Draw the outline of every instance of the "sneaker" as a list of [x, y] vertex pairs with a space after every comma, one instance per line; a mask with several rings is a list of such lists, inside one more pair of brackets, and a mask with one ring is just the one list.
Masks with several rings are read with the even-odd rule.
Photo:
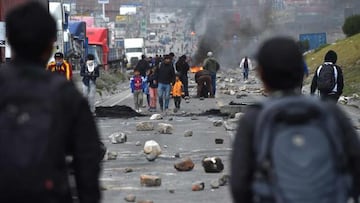
[[175, 108], [174, 111], [174, 113], [177, 113], [178, 112], [178, 108]]

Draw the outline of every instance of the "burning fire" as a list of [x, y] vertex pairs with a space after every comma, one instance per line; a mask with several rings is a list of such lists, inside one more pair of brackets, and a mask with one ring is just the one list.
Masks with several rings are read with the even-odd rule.
[[201, 66], [193, 66], [190, 68], [190, 72], [192, 73], [196, 73], [200, 71], [201, 70], [203, 70], [203, 67]]

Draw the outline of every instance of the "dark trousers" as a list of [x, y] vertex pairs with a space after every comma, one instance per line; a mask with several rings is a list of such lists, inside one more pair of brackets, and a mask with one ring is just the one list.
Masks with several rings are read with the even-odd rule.
[[188, 85], [188, 76], [186, 75], [181, 75], [180, 79], [183, 85], [184, 91], [184, 96], [189, 96]]
[[341, 95], [339, 95], [335, 93], [320, 93], [320, 97], [323, 101], [324, 100], [332, 102], [337, 103], [340, 96]]
[[215, 96], [216, 92], [216, 77], [217, 79], [216, 73], [211, 73], [211, 94], [209, 95]]
[[174, 99], [175, 108], [180, 109], [181, 99], [181, 97], [179, 96], [175, 96]]
[[202, 95], [202, 92], [203, 88], [207, 88], [208, 92], [209, 92], [211, 97], [214, 96], [213, 92], [212, 81], [211, 77], [207, 75], [203, 75], [205, 76], [200, 76], [197, 81], [198, 82], [197, 85], [198, 83], [197, 90], [197, 96], [199, 97], [203, 97], [201, 96], [205, 97], [205, 95]]

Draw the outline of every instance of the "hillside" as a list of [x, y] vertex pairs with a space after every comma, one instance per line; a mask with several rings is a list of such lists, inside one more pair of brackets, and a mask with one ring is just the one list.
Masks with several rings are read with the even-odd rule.
[[338, 59], [337, 64], [341, 66], [344, 74], [345, 87], [344, 88], [344, 94], [342, 95], [348, 96], [354, 93], [360, 93], [360, 34], [359, 34], [352, 37], [337, 41], [336, 43], [328, 45], [318, 49], [311, 53], [307, 54], [305, 58], [307, 63], [310, 70], [310, 77], [306, 80], [307, 84], [311, 82], [312, 76], [315, 70], [323, 61], [325, 55], [327, 51], [332, 50], [336, 51], [338, 55]]

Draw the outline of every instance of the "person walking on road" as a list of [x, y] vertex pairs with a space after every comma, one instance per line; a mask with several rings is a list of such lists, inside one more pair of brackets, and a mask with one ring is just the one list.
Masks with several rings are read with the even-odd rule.
[[206, 69], [198, 71], [195, 75], [195, 81], [197, 84], [197, 97], [199, 98], [203, 98], [203, 97], [207, 98], [210, 93], [210, 98], [212, 98], [214, 97], [212, 89], [213, 88], [212, 85], [211, 74], [208, 70], [204, 70]]
[[190, 67], [186, 60], [188, 60], [187, 59], [186, 55], [182, 55], [179, 59], [176, 64], [176, 70], [180, 75], [180, 79], [182, 83], [184, 86], [184, 98], [187, 102], [189, 99], [188, 82], [188, 72]]
[[253, 69], [252, 68], [252, 63], [250, 59], [246, 56], [241, 60], [240, 67], [242, 69], [243, 73], [243, 77], [244, 81], [247, 81], [248, 80], [249, 70]]
[[95, 113], [95, 106], [96, 86], [96, 80], [99, 76], [99, 66], [95, 63], [94, 59], [94, 55], [90, 54], [87, 56], [87, 60], [85, 64], [81, 67], [80, 74], [83, 78], [82, 80], [83, 84], [83, 93], [84, 95], [88, 100], [89, 105], [91, 110], [94, 115]]
[[360, 192], [360, 143], [357, 134], [350, 121], [337, 105], [312, 97], [302, 95], [298, 88], [302, 85], [304, 74], [303, 57], [295, 41], [289, 38], [277, 37], [269, 40], [262, 44], [257, 54], [258, 68], [258, 74], [263, 83], [265, 89], [269, 94], [268, 100], [255, 104], [249, 107], [238, 123], [231, 160], [231, 190], [233, 199], [235, 203], [245, 202], [249, 203], [288, 202], [327, 202], [346, 203], [351, 196], [358, 200]]
[[211, 75], [212, 87], [212, 95], [215, 96], [216, 92], [216, 79], [217, 79], [216, 75], [218, 71], [220, 68], [220, 66], [216, 59], [213, 57], [213, 53], [212, 52], [208, 52], [207, 54], [208, 58], [205, 59], [203, 65], [204, 63], [203, 67], [204, 69], [209, 71]]
[[184, 87], [180, 79], [180, 75], [178, 74], [176, 74], [176, 78], [174, 84], [172, 88], [172, 95], [174, 99], [174, 103], [175, 107], [174, 111], [175, 113], [180, 109], [181, 101], [184, 91], [183, 93], [183, 89]]
[[144, 90], [145, 78], [142, 76], [141, 75], [139, 70], [135, 68], [134, 71], [134, 75], [130, 80], [130, 84], [131, 92], [133, 93], [134, 101], [134, 107], [136, 112], [141, 112], [141, 109], [140, 109], [143, 105], [143, 94]]
[[148, 60], [147, 62], [146, 57], [147, 56], [143, 55], [141, 56], [141, 60], [139, 60], [136, 66], [136, 68], [140, 73], [140, 74], [142, 77], [146, 77], [146, 71], [150, 69], [150, 66]]
[[344, 85], [344, 82], [342, 70], [340, 66], [336, 65], [337, 59], [337, 55], [335, 51], [331, 50], [326, 53], [323, 64], [317, 68], [313, 77], [311, 85], [311, 94], [314, 95], [317, 88], [319, 90], [321, 99], [325, 100], [329, 100], [337, 103], [338, 100], [342, 93]]
[[156, 106], [158, 94], [157, 90], [158, 86], [156, 72], [157, 67], [155, 66], [151, 71], [150, 69], [150, 74], [149, 74], [147, 82], [149, 87], [150, 102], [150, 106], [149, 111], [152, 112], [156, 112]]
[[162, 111], [167, 111], [169, 107], [170, 95], [171, 89], [171, 85], [175, 80], [175, 71], [173, 67], [172, 61], [170, 56], [165, 56], [163, 62], [157, 70], [156, 72], [158, 85], [158, 93], [160, 109]]
[[72, 78], [72, 68], [70, 64], [65, 60], [64, 59], [64, 54], [60, 52], [56, 52], [54, 56], [55, 61], [50, 62], [47, 67], [46, 70], [63, 75], [67, 78], [66, 79], [70, 81]]
[[58, 37], [56, 23], [46, 7], [38, 2], [30, 1], [14, 8], [6, 15], [6, 35], [14, 56], [12, 61], [0, 69], [0, 89], [1, 93], [0, 122], [0, 152], [1, 156], [0, 163], [0, 196], [1, 202], [37, 202], [41, 203], [50, 202], [65, 202], [70, 203], [74, 201], [70, 190], [71, 186], [68, 177], [69, 168], [65, 159], [70, 155], [73, 159], [72, 166], [76, 181], [76, 191], [73, 195], [77, 196], [80, 203], [99, 203], [101, 198], [99, 186], [99, 179], [101, 155], [99, 134], [87, 101], [79, 92], [72, 82], [67, 81], [65, 77], [45, 71], [46, 64], [52, 53], [54, 40]]

